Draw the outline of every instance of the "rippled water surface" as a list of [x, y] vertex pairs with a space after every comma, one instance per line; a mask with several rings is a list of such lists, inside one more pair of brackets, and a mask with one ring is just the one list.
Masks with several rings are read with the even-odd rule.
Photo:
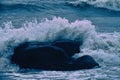
[[[1, 0], [0, 3], [0, 58], [0, 80], [120, 80], [120, 1], [118, 0]], [[67, 71], [50, 71], [32, 70], [28, 69], [24, 70], [20, 70], [18, 66], [10, 63], [10, 59], [14, 52], [14, 48], [20, 44], [24, 42], [31, 41], [53, 41], [58, 39], [62, 39], [83, 40], [83, 44], [80, 48], [82, 52], [75, 56], [78, 57], [85, 54], [90, 55], [99, 63], [101, 67], [87, 70]]]

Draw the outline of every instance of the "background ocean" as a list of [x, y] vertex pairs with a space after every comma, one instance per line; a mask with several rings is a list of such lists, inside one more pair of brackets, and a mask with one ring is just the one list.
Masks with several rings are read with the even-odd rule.
[[[120, 80], [120, 0], [0, 0], [0, 80]], [[78, 57], [86, 54], [90, 55], [99, 63], [101, 67], [87, 70], [67, 71], [53, 71], [35, 70], [31, 70], [27, 69], [23, 70], [20, 70], [18, 66], [10, 63], [10, 59], [14, 51], [15, 50], [13, 49], [21, 43], [28, 41], [53, 41], [57, 39], [61, 39], [84, 40], [83, 45], [79, 48], [83, 51], [77, 55], [73, 57]]]

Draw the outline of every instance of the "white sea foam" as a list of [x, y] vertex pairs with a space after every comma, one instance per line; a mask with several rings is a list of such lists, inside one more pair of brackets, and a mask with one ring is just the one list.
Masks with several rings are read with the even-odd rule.
[[96, 7], [106, 8], [109, 9], [117, 11], [120, 11], [120, 0], [75, 0], [77, 1], [69, 2], [75, 5], [82, 5], [87, 4], [92, 5]]
[[[39, 22], [36, 20], [29, 22], [24, 23], [20, 28], [15, 28], [12, 24], [12, 22], [7, 22], [3, 24], [5, 26], [1, 28], [0, 29], [0, 38], [1, 36], [0, 45], [0, 71], [9, 70], [15, 70], [20, 69], [15, 65], [11, 65], [10, 62], [10, 58], [15, 50], [13, 49], [21, 43], [28, 41], [53, 41], [59, 39], [64, 39], [79, 40], [83, 39], [83, 46], [81, 46], [82, 53], [79, 55], [84, 54], [82, 55], [87, 54], [92, 56], [102, 65], [120, 65], [119, 60], [120, 62], [120, 33], [98, 33], [95, 31], [95, 27], [96, 26], [92, 25], [92, 22], [87, 20], [76, 21], [71, 23], [66, 19], [62, 18], [56, 18], [56, 17], [51, 20], [45, 19], [43, 21]], [[77, 56], [79, 56], [78, 54]]]

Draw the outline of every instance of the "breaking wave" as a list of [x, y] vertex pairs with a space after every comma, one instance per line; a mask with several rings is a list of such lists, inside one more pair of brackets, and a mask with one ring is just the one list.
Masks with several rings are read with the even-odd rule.
[[83, 44], [80, 48], [82, 51], [83, 52], [78, 54], [73, 57], [79, 57], [79, 56], [87, 54], [93, 56], [98, 62], [101, 66], [112, 65], [120, 65], [119, 60], [120, 62], [120, 33], [97, 33], [95, 29], [95, 25], [93, 25], [91, 21], [87, 20], [77, 20], [74, 22], [70, 22], [66, 19], [58, 17], [59, 18], [54, 17], [52, 20], [44, 19], [40, 22], [39, 22], [36, 20], [34, 20], [30, 22], [26, 22], [20, 25], [23, 25], [19, 28], [14, 28], [16, 27], [12, 25], [12, 22], [9, 22], [3, 23], [2, 27], [0, 27], [0, 39], [1, 37], [0, 44], [0, 71], [15, 71], [20, 69], [17, 66], [10, 63], [10, 59], [12, 55], [14, 52], [14, 48], [20, 44], [24, 42], [31, 41], [52, 41], [60, 39], [64, 39], [79, 40], [83, 40]]

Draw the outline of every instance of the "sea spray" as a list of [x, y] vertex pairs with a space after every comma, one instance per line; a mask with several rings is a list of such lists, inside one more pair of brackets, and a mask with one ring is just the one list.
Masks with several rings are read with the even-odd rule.
[[76, 56], [83, 55], [90, 55], [94, 57], [101, 66], [110, 65], [120, 65], [119, 60], [120, 62], [120, 37], [119, 35], [120, 33], [110, 33], [112, 34], [106, 33], [97, 33], [95, 29], [95, 25], [93, 25], [91, 21], [87, 20], [76, 20], [75, 22], [71, 22], [71, 24], [67, 19], [58, 17], [59, 18], [54, 17], [52, 20], [46, 19], [42, 20], [44, 21], [39, 22], [36, 20], [29, 22], [28, 22], [21, 24], [21, 27], [17, 28], [14, 27], [11, 22], [4, 23], [4, 25], [1, 29], [0, 27], [0, 38], [1, 36], [0, 45], [0, 71], [19, 70], [19, 68], [15, 66], [17, 65], [13, 65], [10, 63], [10, 59], [12, 55], [14, 52], [14, 48], [20, 44], [24, 42], [31, 41], [49, 41], [47, 42], [54, 41], [60, 39], [64, 39], [79, 40], [83, 40], [83, 44], [80, 48], [82, 51], [82, 53], [78, 53], [80, 54]]

